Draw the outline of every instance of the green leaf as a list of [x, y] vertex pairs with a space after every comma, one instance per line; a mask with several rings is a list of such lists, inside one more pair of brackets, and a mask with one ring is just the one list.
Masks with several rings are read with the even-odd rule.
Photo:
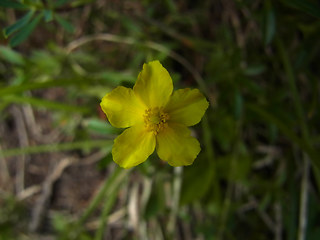
[[180, 204], [187, 204], [200, 199], [209, 191], [212, 184], [212, 180], [214, 176], [214, 172], [212, 166], [208, 166], [208, 162], [204, 158], [200, 159], [200, 158], [194, 162], [192, 166], [185, 167], [184, 169], [183, 182], [182, 186]]
[[46, 22], [49, 22], [53, 20], [53, 14], [52, 10], [44, 9], [43, 12], [44, 18]]
[[27, 6], [21, 3], [11, 0], [0, 0], [0, 7], [12, 8], [19, 9], [23, 9], [27, 8]]
[[53, 5], [55, 8], [59, 7], [65, 4], [71, 0], [56, 0]]
[[266, 70], [266, 66], [262, 64], [251, 64], [253, 65], [249, 65], [244, 71], [244, 74], [248, 76], [254, 76], [258, 75], [262, 73]]
[[10, 43], [10, 46], [14, 47], [18, 45], [28, 38], [29, 36], [33, 31], [43, 16], [44, 15], [40, 14], [34, 18], [31, 22], [27, 23], [25, 27], [19, 31], [16, 35], [12, 37], [9, 43]]
[[95, 78], [105, 80], [105, 82], [117, 85], [121, 84], [123, 82], [135, 83], [136, 79], [137, 78], [132, 75], [134, 74], [123, 72], [119, 72], [107, 70], [107, 71], [100, 72], [96, 73], [93, 75]]
[[0, 46], [0, 57], [5, 60], [13, 64], [22, 65], [24, 62], [24, 60], [22, 56], [17, 52], [8, 47], [2, 46]]
[[234, 111], [235, 119], [238, 120], [241, 118], [243, 111], [243, 98], [240, 92], [238, 90], [236, 93], [235, 91], [234, 100]]
[[149, 198], [145, 208], [144, 217], [147, 219], [151, 219], [149, 218], [154, 217], [162, 213], [165, 208], [165, 193], [163, 184], [163, 179], [160, 179], [161, 174], [154, 177], [159, 181], [154, 181], [152, 186], [150, 198]]
[[92, 118], [94, 119], [89, 119], [84, 122], [84, 126], [89, 129], [88, 130], [97, 134], [104, 135], [113, 134], [118, 133], [118, 130], [110, 125], [107, 121], [103, 121], [99, 119], [96, 119]]
[[56, 13], [55, 18], [60, 25], [68, 32], [73, 33], [74, 31], [74, 26], [63, 18], [57, 14]]
[[272, 41], [274, 37], [276, 30], [276, 22], [275, 13], [274, 11], [271, 7], [268, 9], [267, 10], [265, 18], [265, 30], [264, 39], [265, 45], [269, 45]]
[[285, 0], [284, 3], [288, 5], [306, 13], [315, 17], [320, 18], [320, 6], [316, 4], [306, 0]]
[[7, 27], [3, 30], [4, 35], [6, 38], [10, 35], [16, 31], [20, 29], [28, 23], [31, 19], [34, 14], [34, 12], [35, 11], [31, 10], [25, 16], [21, 18], [13, 24]]

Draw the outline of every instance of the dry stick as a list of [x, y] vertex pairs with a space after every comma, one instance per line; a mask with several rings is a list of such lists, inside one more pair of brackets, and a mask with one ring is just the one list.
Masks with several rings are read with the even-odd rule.
[[[119, 227], [119, 226], [124, 227], [123, 224], [120, 223], [120, 220], [125, 219], [125, 218], [127, 214], [127, 209], [124, 207], [110, 214], [108, 217], [107, 225], [109, 226], [112, 225]], [[99, 228], [101, 224], [101, 220], [99, 219], [94, 219], [96, 220], [89, 221], [85, 224], [85, 228], [89, 231], [95, 231]]]
[[174, 174], [172, 199], [172, 204], [171, 211], [168, 222], [168, 227], [167, 227], [169, 234], [170, 234], [169, 239], [175, 239], [174, 232], [175, 234], [176, 221], [177, 213], [178, 215], [180, 197], [181, 191], [182, 181], [183, 167], [175, 167], [174, 170]]
[[43, 190], [42, 194], [37, 201], [36, 205], [32, 212], [32, 218], [29, 227], [30, 231], [34, 232], [38, 229], [43, 218], [45, 213], [46, 207], [51, 196], [52, 195], [53, 185], [60, 177], [64, 170], [70, 165], [76, 161], [76, 159], [74, 158], [69, 158], [67, 157], [60, 161], [57, 166], [45, 181], [43, 186]]
[[26, 188], [17, 195], [17, 198], [21, 201], [26, 199], [40, 192], [41, 192], [41, 186], [39, 185], [34, 185]]
[[308, 201], [309, 183], [310, 164], [310, 160], [309, 160], [307, 155], [305, 153], [303, 160], [303, 165], [302, 180], [301, 184], [300, 201], [299, 223], [298, 236], [298, 240], [304, 240], [306, 239], [307, 221]]
[[276, 202], [274, 206], [275, 214], [275, 221], [276, 221], [274, 226], [275, 240], [282, 240], [282, 230], [283, 226], [282, 221], [282, 208], [280, 202]]
[[[282, 225], [279, 227], [275, 225], [279, 223], [279, 221], [282, 221], [281, 212], [277, 213], [276, 214], [276, 223], [274, 223], [270, 216], [264, 211], [259, 208], [258, 200], [252, 195], [250, 195], [249, 197], [248, 195], [249, 202], [245, 204], [241, 207], [239, 209], [237, 212], [241, 214], [242, 214], [245, 212], [252, 210], [256, 210], [259, 216], [269, 229], [271, 231], [275, 233], [275, 235], [277, 235], [277, 231], [279, 231], [279, 229], [282, 229]], [[275, 206], [277, 212], [279, 210], [277, 206]], [[274, 238], [277, 240], [278, 240], [278, 238]], [[283, 223], [281, 222], [280, 222], [281, 224]]]
[[35, 119], [34, 112], [30, 104], [25, 104], [22, 108], [23, 113], [25, 117], [26, 125], [28, 128], [30, 135], [31, 133], [32, 138], [38, 141], [43, 143], [47, 143], [58, 142], [61, 137], [62, 139], [62, 133], [60, 129], [56, 128], [49, 133], [46, 134], [42, 134], [42, 130], [39, 124], [38, 125]]
[[129, 226], [139, 235], [138, 226], [139, 228], [139, 198], [139, 182], [135, 182], [133, 185], [129, 194], [128, 210], [128, 214]]
[[[149, 177], [144, 177], [143, 180], [143, 188], [142, 186], [143, 191], [141, 195], [140, 205], [140, 209], [139, 213], [140, 215], [144, 215], [148, 202], [151, 196], [152, 188], [152, 179], [147, 178]], [[143, 218], [141, 218], [139, 224], [139, 233], [141, 237], [141, 239], [148, 239], [148, 232], [149, 228], [148, 228], [146, 220]]]
[[[77, 165], [90, 165], [95, 163], [99, 160], [103, 158], [107, 153], [104, 151], [98, 151], [78, 161], [73, 162]], [[18, 194], [17, 193], [17, 198], [20, 200], [24, 200], [40, 192], [41, 192], [42, 188], [40, 185], [34, 185], [25, 189]], [[1, 157], [0, 159], [0, 168], [1, 166]], [[0, 146], [0, 151], [1, 151], [1, 147]]]
[[275, 223], [274, 223], [269, 215], [264, 211], [259, 208], [258, 200], [253, 196], [249, 196], [250, 202], [252, 202], [253, 203], [256, 210], [258, 214], [269, 229], [273, 232], [274, 232], [275, 227]]
[[70, 43], [66, 48], [66, 52], [69, 54], [75, 49], [79, 47], [92, 41], [96, 41], [98, 40], [112, 42], [121, 43], [130, 45], [134, 45], [141, 44], [149, 48], [166, 54], [170, 57], [178, 62], [183, 66], [190, 72], [202, 91], [204, 92], [209, 99], [211, 107], [214, 107], [214, 100], [210, 94], [207, 88], [204, 80], [201, 76], [199, 72], [194, 68], [192, 64], [183, 57], [160, 44], [150, 41], [148, 41], [141, 43], [135, 39], [130, 37], [123, 37], [111, 34], [98, 34], [90, 36], [86, 36], [78, 39]]
[[[12, 114], [14, 117], [14, 119], [19, 139], [19, 144], [21, 148], [29, 146], [29, 142], [25, 124], [23, 118], [24, 120], [23, 115], [19, 108], [17, 106], [13, 106], [11, 110]], [[22, 154], [20, 160], [17, 165], [17, 170], [16, 187], [16, 191], [18, 194], [22, 191], [24, 190], [25, 167], [25, 164], [27, 159], [26, 155]]]
[[[7, 186], [9, 182], [10, 178], [10, 176], [7, 164], [5, 159], [2, 154], [2, 148], [0, 144], [0, 173], [1, 171], [0, 180], [0, 187], [4, 189], [5, 185], [7, 190], [8, 189]], [[9, 188], [11, 187], [10, 185]]]

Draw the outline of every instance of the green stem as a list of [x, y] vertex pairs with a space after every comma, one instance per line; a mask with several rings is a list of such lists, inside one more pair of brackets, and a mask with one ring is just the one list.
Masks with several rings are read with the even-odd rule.
[[124, 171], [118, 167], [116, 167], [111, 176], [107, 179], [106, 180], [100, 189], [98, 193], [90, 203], [89, 207], [87, 208], [78, 222], [78, 226], [82, 226], [83, 224], [92, 213], [97, 207], [98, 205], [102, 200], [106, 194], [106, 193], [110, 187], [111, 184], [114, 183], [120, 173], [122, 175], [127, 173], [129, 171]]
[[77, 149], [84, 149], [89, 150], [93, 148], [99, 148], [103, 147], [107, 150], [105, 151], [110, 151], [111, 149], [112, 144], [113, 140], [86, 140], [88, 141], [71, 142], [56, 144], [40, 145], [21, 148], [16, 148], [4, 150], [2, 150], [2, 156], [5, 157], [15, 156], [19, 155], [28, 154], [34, 154], [48, 152], [55, 152], [72, 150]]
[[[102, 240], [105, 231], [103, 231], [107, 228], [107, 224], [109, 213], [117, 198], [117, 194], [123, 180], [129, 171], [122, 170], [119, 174], [114, 172], [115, 176], [112, 176], [112, 179], [108, 180], [106, 186], [107, 184], [106, 190], [102, 189], [103, 190], [101, 194], [104, 196], [106, 196], [106, 200], [103, 209], [100, 221], [100, 225], [98, 230], [97, 231], [95, 236], [95, 240]], [[97, 200], [97, 201], [101, 201], [103, 199], [102, 198]], [[95, 208], [97, 206], [96, 202], [95, 204]]]

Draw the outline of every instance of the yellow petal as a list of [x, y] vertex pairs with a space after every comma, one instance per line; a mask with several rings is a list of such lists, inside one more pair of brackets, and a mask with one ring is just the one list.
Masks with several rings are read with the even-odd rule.
[[105, 114], [106, 114], [109, 121], [114, 127], [123, 128], [129, 127], [135, 124], [143, 121], [143, 115], [146, 108], [142, 102], [136, 97], [132, 89], [121, 86], [119, 86], [103, 97], [100, 105]]
[[172, 80], [167, 70], [161, 65], [159, 61], [153, 61], [143, 65], [143, 69], [138, 76], [137, 81], [133, 89], [136, 95], [140, 97], [143, 102], [150, 108], [155, 107], [161, 107], [165, 105], [168, 101], [173, 90], [173, 85]]
[[200, 121], [209, 105], [208, 101], [206, 99], [201, 92], [197, 89], [192, 90], [187, 88], [185, 89], [180, 89], [174, 92], [168, 103], [164, 109], [165, 112], [168, 113], [170, 118], [169, 121], [181, 124], [188, 126], [191, 126], [196, 124]]
[[163, 160], [168, 162], [172, 166], [178, 166], [191, 165], [197, 156], [200, 151], [200, 145], [196, 138], [190, 136], [190, 130], [186, 127], [182, 125], [176, 124], [170, 124], [167, 128], [157, 134], [157, 152], [159, 157]]
[[127, 129], [119, 136], [114, 140], [114, 145], [112, 150], [113, 160], [121, 167], [126, 168], [130, 168], [135, 166], [145, 161], [153, 152], [155, 148], [156, 141], [155, 136], [152, 132], [145, 131], [144, 124], [137, 124]]

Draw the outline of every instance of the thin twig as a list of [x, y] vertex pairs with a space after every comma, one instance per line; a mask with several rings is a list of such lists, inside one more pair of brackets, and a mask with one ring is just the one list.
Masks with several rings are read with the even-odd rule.
[[174, 170], [174, 174], [173, 187], [172, 192], [173, 190], [172, 197], [172, 202], [171, 211], [168, 222], [168, 228], [167, 228], [170, 235], [174, 240], [174, 232], [176, 225], [176, 220], [179, 208], [179, 205], [181, 190], [182, 181], [183, 167], [175, 167]]
[[70, 165], [76, 161], [76, 159], [74, 158], [66, 158], [62, 160], [61, 160], [57, 166], [49, 176], [48, 176], [43, 185], [43, 190], [42, 194], [37, 201], [35, 207], [32, 212], [32, 218], [29, 227], [30, 231], [34, 232], [38, 229], [43, 218], [45, 213], [46, 207], [50, 198], [51, 197], [54, 183], [58, 180], [65, 169]]
[[282, 230], [283, 226], [282, 221], [282, 210], [281, 205], [278, 201], [274, 206], [275, 214], [275, 221], [276, 221], [274, 226], [275, 240], [282, 240]]
[[40, 192], [41, 190], [41, 186], [39, 185], [34, 185], [32, 186], [27, 188], [20, 192], [17, 196], [17, 198], [21, 201], [26, 199]]
[[[4, 159], [2, 152], [2, 148], [0, 144], [0, 170], [1, 174], [0, 177], [0, 188], [5, 188], [9, 184], [10, 176], [7, 164], [5, 158]], [[7, 187], [6, 189], [8, 189]]]
[[[29, 146], [29, 143], [28, 136], [22, 112], [20, 110], [17, 106], [13, 106], [11, 110], [12, 114], [14, 117], [14, 121], [16, 126], [16, 130], [19, 138], [19, 144], [21, 148], [23, 148]], [[16, 191], [18, 194], [22, 191], [24, 190], [25, 167], [25, 166], [27, 158], [25, 154], [21, 155], [20, 160], [17, 165], [16, 189]]]
[[28, 128], [29, 133], [31, 134], [32, 138], [39, 142], [44, 143], [49, 143], [58, 142], [62, 138], [62, 134], [61, 129], [57, 128], [53, 129], [50, 133], [42, 134], [42, 132], [41, 125], [37, 123], [35, 118], [33, 109], [30, 104], [25, 104], [22, 108], [22, 113], [23, 111], [25, 121]]
[[129, 226], [137, 233], [138, 233], [139, 221], [139, 182], [135, 182], [133, 185], [129, 194], [128, 209]]
[[308, 215], [307, 217], [308, 207], [308, 202], [309, 182], [309, 178], [310, 166], [308, 157], [305, 154], [303, 161], [303, 165], [302, 180], [301, 184], [300, 201], [299, 222], [298, 234], [297, 239], [300, 240], [305, 240], [306, 238], [307, 223]]

